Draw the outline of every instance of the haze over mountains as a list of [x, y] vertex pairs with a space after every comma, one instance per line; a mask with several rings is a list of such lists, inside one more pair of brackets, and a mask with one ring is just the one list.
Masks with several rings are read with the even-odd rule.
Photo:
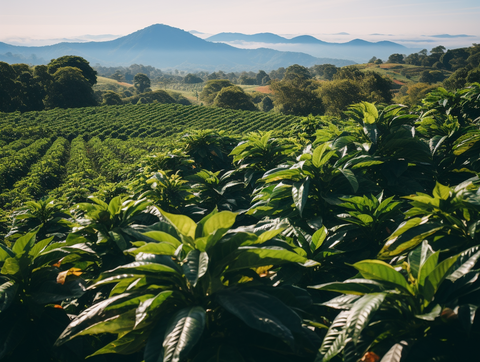
[[19, 55], [33, 63], [39, 64], [47, 63], [52, 59], [65, 55], [76, 55], [84, 57], [93, 65], [98, 63], [107, 66], [127, 66], [135, 63], [154, 66], [161, 69], [172, 68], [183, 70], [220, 70], [229, 71], [250, 70], [257, 71], [261, 69], [267, 71], [295, 64], [300, 64], [306, 66], [328, 63], [342, 66], [355, 63], [350, 60], [319, 58], [300, 52], [284, 52], [271, 49], [241, 49], [226, 44], [210, 42], [197, 37], [183, 30], [165, 25], [156, 24], [123, 37], [114, 40], [98, 42], [64, 42], [48, 46], [27, 47], [10, 45], [5, 43], [0, 43], [0, 54]]
[[397, 43], [389, 41], [370, 42], [360, 39], [356, 39], [342, 43], [327, 42], [308, 35], [297, 36], [290, 39], [271, 33], [261, 33], [250, 35], [239, 33], [220, 33], [205, 39], [209, 41], [223, 43], [243, 48], [249, 48], [266, 47], [282, 51], [288, 51], [303, 52], [316, 57], [321, 56], [327, 56], [332, 58], [349, 59], [359, 63], [365, 63], [374, 56], [378, 58], [386, 60], [392, 54], [396, 53], [408, 55], [421, 49], [411, 49]]

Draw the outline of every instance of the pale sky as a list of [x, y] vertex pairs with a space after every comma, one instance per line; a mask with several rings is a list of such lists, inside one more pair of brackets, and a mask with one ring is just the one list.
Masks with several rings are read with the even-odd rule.
[[465, 45], [470, 45], [480, 37], [480, 0], [454, 0], [450, 1], [410, 0], [243, 0], [230, 1], [226, 0], [119, 0], [113, 1], [91, 0], [76, 1], [62, 0], [0, 0], [0, 41], [23, 38], [36, 39], [69, 38], [85, 35], [100, 35], [104, 34], [125, 35], [153, 24], [160, 23], [187, 30], [195, 30], [210, 34], [222, 32], [239, 32], [249, 34], [268, 32], [291, 36], [307, 34], [329, 41], [328, 37], [336, 33], [345, 32], [350, 34], [344, 41], [376, 33], [377, 41], [383, 40], [412, 39], [427, 35], [448, 34], [455, 35], [462, 34], [473, 35], [472, 39], [464, 38]]

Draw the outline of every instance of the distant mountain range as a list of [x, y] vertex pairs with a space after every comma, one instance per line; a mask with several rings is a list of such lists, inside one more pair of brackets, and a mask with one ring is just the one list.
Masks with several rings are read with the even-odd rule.
[[255, 44], [282, 51], [292, 51], [303, 52], [315, 56], [320, 56], [345, 59], [351, 59], [360, 63], [365, 63], [374, 56], [381, 59], [386, 60], [393, 53], [409, 54], [417, 51], [421, 49], [411, 49], [397, 43], [389, 41], [371, 42], [360, 39], [356, 39], [343, 43], [333, 43], [320, 40], [312, 36], [306, 35], [298, 36], [290, 39], [271, 33], [261, 33], [250, 35], [239, 33], [219, 33], [205, 39], [214, 42], [249, 48], [254, 46]]
[[316, 57], [301, 52], [283, 51], [263, 48], [257, 49], [242, 49], [225, 44], [208, 41], [197, 37], [186, 31], [165, 25], [156, 24], [123, 37], [114, 40], [98, 42], [64, 42], [53, 45], [32, 47], [11, 45], [0, 42], [0, 59], [28, 59], [37, 64], [47, 63], [52, 59], [65, 55], [76, 55], [81, 56], [88, 60], [92, 65], [99, 64], [106, 66], [128, 66], [134, 63], [153, 66], [162, 69], [171, 68], [190, 71], [199, 70], [210, 70], [237, 71], [248, 70], [257, 71], [261, 69], [267, 71], [295, 64], [306, 66], [329, 63], [338, 66], [354, 64], [351, 60]]

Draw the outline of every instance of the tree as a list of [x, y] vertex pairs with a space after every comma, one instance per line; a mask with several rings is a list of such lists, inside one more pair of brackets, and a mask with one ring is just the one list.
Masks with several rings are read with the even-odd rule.
[[134, 77], [134, 86], [138, 91], [140, 93], [144, 93], [151, 85], [150, 79], [144, 74], [142, 73], [137, 73]]
[[335, 65], [329, 64], [322, 64], [320, 65], [314, 65], [312, 68], [312, 72], [319, 77], [328, 80], [332, 80], [334, 75], [336, 74], [339, 68], [338, 69]]
[[312, 77], [309, 71], [306, 67], [298, 65], [299, 64], [295, 64], [290, 66], [286, 69], [285, 74], [283, 78], [283, 80], [292, 80], [298, 77], [304, 80], [311, 79]]
[[261, 70], [257, 73], [256, 78], [256, 84], [259, 85], [263, 85], [270, 81], [270, 77], [269, 76], [265, 71]]
[[123, 104], [123, 103], [119, 94], [115, 92], [108, 90], [103, 95], [103, 103], [101, 104], [108, 105], [119, 105]]
[[404, 55], [396, 53], [390, 55], [387, 61], [387, 63], [392, 63], [403, 64], [404, 62]]
[[14, 104], [15, 94], [17, 93], [18, 85], [15, 79], [16, 77], [14, 69], [7, 63], [3, 62], [0, 62], [0, 112], [9, 112], [13, 111], [18, 107]]
[[96, 102], [91, 84], [83, 75], [81, 70], [79, 68], [67, 66], [59, 68], [53, 75], [53, 82], [49, 90], [46, 101], [48, 109], [57, 107], [64, 108], [86, 107], [96, 105]]
[[203, 81], [204, 80], [194, 74], [188, 73], [184, 78], [184, 83], [191, 84], [202, 83]]
[[232, 109], [253, 111], [257, 110], [251, 99], [240, 87], [237, 86], [223, 87], [217, 94], [214, 100], [213, 104], [214, 106], [228, 109]]
[[359, 80], [363, 78], [366, 75], [355, 66], [351, 65], [353, 66], [349, 66], [338, 68], [337, 72], [333, 75], [333, 79], [336, 80], [346, 79], [355, 80]]
[[362, 100], [360, 87], [356, 81], [349, 79], [340, 79], [324, 83], [319, 90], [319, 94], [324, 107], [325, 107], [325, 113], [332, 115], [339, 115], [342, 111], [346, 110], [349, 105], [359, 102]]
[[444, 46], [440, 45], [439, 46], [432, 48], [431, 53], [432, 54], [443, 54], [445, 52], [446, 48]]
[[319, 83], [310, 79], [305, 79], [299, 76], [294, 76], [292, 80], [272, 81], [270, 87], [275, 95], [275, 104], [282, 113], [295, 115], [308, 116], [309, 114], [318, 115], [323, 113], [323, 108], [322, 103], [316, 92], [319, 86]]
[[199, 97], [201, 101], [205, 102], [207, 104], [212, 104], [217, 94], [222, 88], [229, 87], [233, 86], [233, 85], [230, 81], [226, 80], [209, 80], [205, 85]]
[[367, 62], [370, 63], [376, 63], [374, 62], [378, 59], [376, 58], [378, 57], [374, 56]]
[[97, 72], [90, 66], [88, 61], [81, 57], [77, 56], [63, 56], [53, 60], [48, 64], [48, 72], [53, 75], [61, 68], [66, 67], [73, 67], [78, 68], [81, 72], [83, 76], [90, 84], [92, 87], [97, 81], [97, 77], [96, 79]]
[[370, 72], [366, 72], [364, 77], [359, 84], [363, 94], [363, 99], [369, 102], [386, 103], [390, 103], [392, 99], [392, 95], [391, 91], [392, 87], [392, 82], [390, 79], [379, 74], [378, 73], [369, 71]]
[[264, 112], [268, 112], [274, 108], [274, 106], [273, 102], [270, 97], [267, 96], [263, 98], [259, 105], [260, 110]]

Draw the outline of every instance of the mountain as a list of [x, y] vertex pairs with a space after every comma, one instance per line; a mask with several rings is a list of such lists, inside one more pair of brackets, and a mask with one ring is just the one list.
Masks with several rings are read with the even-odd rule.
[[248, 44], [251, 43], [261, 43], [269, 48], [284, 51], [293, 51], [306, 53], [316, 57], [322, 57], [346, 59], [351, 59], [357, 62], [364, 63], [374, 56], [385, 60], [393, 53], [408, 54], [419, 51], [419, 49], [411, 49], [397, 43], [389, 41], [371, 42], [360, 39], [356, 39], [343, 43], [336, 43], [326, 42], [309, 35], [298, 36], [290, 39], [271, 33], [262, 33], [249, 35], [238, 33], [220, 33], [207, 38], [206, 40], [220, 43], [224, 43], [246, 47], [251, 47], [259, 44]]
[[10, 53], [30, 58], [33, 53], [36, 59], [44, 59], [48, 60], [65, 55], [77, 55], [85, 58], [93, 65], [98, 63], [107, 66], [127, 66], [135, 63], [154, 66], [161, 69], [172, 68], [183, 70], [220, 70], [227, 71], [248, 70], [257, 71], [261, 69], [268, 71], [295, 64], [307, 66], [329, 63], [339, 66], [354, 64], [353, 61], [338, 59], [318, 58], [299, 52], [287, 52], [264, 48], [256, 49], [242, 49], [221, 43], [215, 43], [201, 39], [183, 30], [165, 25], [156, 24], [115, 40], [99, 42], [63, 42], [55, 45], [34, 47], [16, 46], [0, 43], [0, 54]]

